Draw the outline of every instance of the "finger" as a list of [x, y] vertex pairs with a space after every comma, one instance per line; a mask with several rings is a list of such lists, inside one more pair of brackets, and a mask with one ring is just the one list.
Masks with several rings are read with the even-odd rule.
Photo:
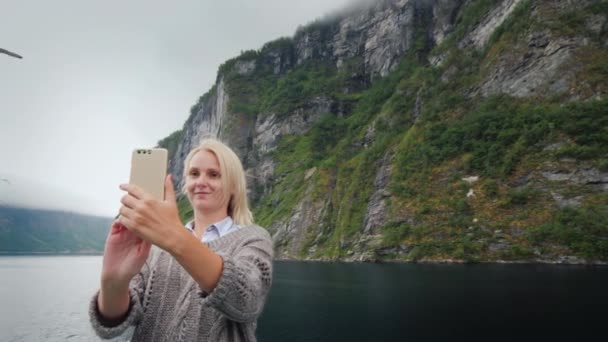
[[127, 216], [121, 215], [119, 219], [120, 223], [126, 227], [130, 232], [131, 230], [130, 226], [131, 227], [133, 227], [133, 221], [126, 217]]
[[111, 227], [111, 231], [114, 232], [119, 232], [124, 229], [126, 229], [126, 227], [117, 219], [112, 223]]
[[123, 225], [117, 220], [114, 220], [116, 221], [112, 222], [107, 238], [109, 238], [113, 235], [119, 234], [125, 229]]
[[121, 184], [120, 187], [121, 190], [126, 191], [130, 194], [137, 199], [143, 199], [145, 194], [145, 192], [138, 186], [134, 184]]
[[172, 175], [168, 175], [166, 178], [165, 183], [165, 201], [174, 202], [176, 202], [176, 197], [174, 189], [173, 179]]
[[125, 224], [125, 220], [122, 219], [124, 219], [128, 220], [131, 222], [135, 222], [135, 214], [136, 214], [134, 210], [125, 206], [121, 206], [120, 210], [120, 214], [119, 221], [129, 229], [134, 228], [132, 227], [134, 226]]
[[127, 194], [122, 197], [120, 202], [125, 206], [131, 209], [134, 209], [136, 206], [138, 200], [133, 196], [129, 194]]

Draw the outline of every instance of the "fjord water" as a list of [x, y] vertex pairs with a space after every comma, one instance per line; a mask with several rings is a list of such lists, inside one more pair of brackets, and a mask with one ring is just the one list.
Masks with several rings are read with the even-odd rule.
[[[265, 309], [258, 322], [258, 339], [263, 342], [282, 341], [428, 341], [466, 338], [476, 340], [524, 339], [533, 335], [548, 339], [561, 338], [570, 335], [582, 338], [600, 333], [606, 316], [608, 275], [608, 267], [549, 265], [500, 265], [493, 264], [465, 265], [326, 263], [276, 261], [273, 286]], [[0, 260], [0, 341], [98, 341], [89, 327], [87, 312], [89, 298], [99, 285], [100, 256], [2, 256]]]

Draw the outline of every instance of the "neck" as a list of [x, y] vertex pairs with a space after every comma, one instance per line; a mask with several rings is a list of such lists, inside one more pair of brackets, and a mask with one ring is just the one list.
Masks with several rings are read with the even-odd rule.
[[209, 226], [223, 219], [228, 216], [227, 211], [220, 211], [211, 213], [195, 212], [194, 218], [195, 228], [203, 230]]

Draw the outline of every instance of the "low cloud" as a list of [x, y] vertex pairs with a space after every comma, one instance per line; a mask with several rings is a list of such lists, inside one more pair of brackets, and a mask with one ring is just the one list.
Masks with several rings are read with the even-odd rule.
[[10, 206], [37, 209], [45, 209], [75, 212], [99, 216], [105, 216], [110, 217], [112, 213], [105, 211], [94, 200], [76, 194], [68, 190], [57, 188], [52, 186], [13, 175], [0, 175], [0, 206]]

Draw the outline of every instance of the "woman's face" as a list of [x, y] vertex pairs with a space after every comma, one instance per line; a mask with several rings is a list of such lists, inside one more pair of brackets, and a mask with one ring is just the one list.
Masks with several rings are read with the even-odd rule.
[[187, 194], [193, 208], [206, 212], [215, 212], [227, 209], [227, 201], [223, 197], [222, 176], [220, 172], [219, 162], [214, 154], [205, 150], [201, 150], [194, 155], [190, 161], [186, 181], [186, 186]]

